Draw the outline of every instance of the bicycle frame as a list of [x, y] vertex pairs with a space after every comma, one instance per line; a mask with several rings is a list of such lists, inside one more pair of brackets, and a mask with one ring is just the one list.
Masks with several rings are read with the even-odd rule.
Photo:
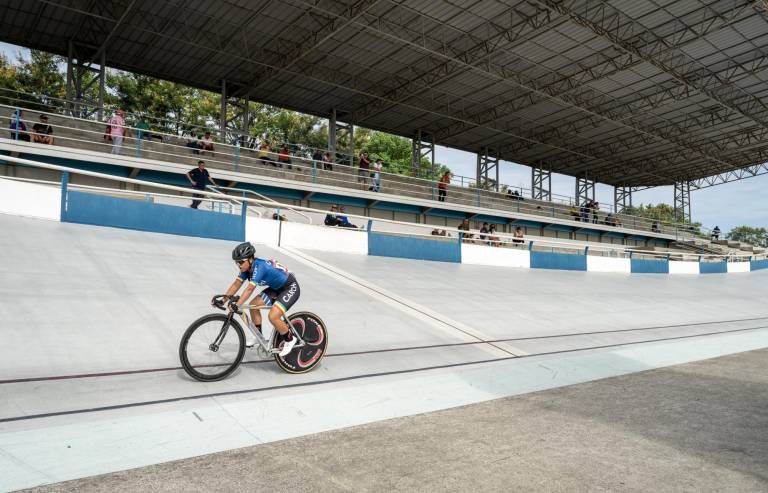
[[[269, 340], [265, 338], [261, 332], [256, 330], [251, 318], [250, 311], [252, 309], [267, 310], [271, 309], [273, 305], [259, 304], [261, 305], [248, 305], [239, 307], [240, 311], [239, 314], [245, 325], [245, 329], [249, 330], [254, 336], [258, 344], [260, 350], [267, 356], [273, 355], [275, 353], [279, 352], [279, 348], [273, 348]], [[293, 335], [297, 340], [295, 347], [299, 348], [307, 345], [287, 316], [284, 313], [281, 318], [287, 323]]]

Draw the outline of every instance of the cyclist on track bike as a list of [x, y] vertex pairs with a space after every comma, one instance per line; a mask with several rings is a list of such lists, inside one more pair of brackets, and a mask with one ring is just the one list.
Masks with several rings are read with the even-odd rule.
[[[239, 299], [239, 306], [248, 305], [248, 300], [257, 286], [268, 286], [254, 299], [257, 306], [272, 306], [268, 314], [269, 320], [280, 335], [280, 356], [285, 356], [291, 351], [296, 343], [296, 339], [290, 331], [287, 324], [281, 318], [295, 303], [300, 295], [299, 285], [294, 275], [285, 267], [276, 261], [263, 259], [255, 257], [255, 248], [251, 243], [247, 242], [238, 245], [232, 252], [232, 258], [238, 266], [240, 273], [225, 294], [225, 301], [230, 299], [238, 292], [244, 281], [249, 282]], [[253, 322], [257, 329], [261, 331], [261, 314], [259, 308], [252, 308], [250, 311]], [[230, 305], [230, 310], [239, 309], [236, 303], [234, 307]], [[247, 341], [246, 345], [252, 346], [254, 341]]]

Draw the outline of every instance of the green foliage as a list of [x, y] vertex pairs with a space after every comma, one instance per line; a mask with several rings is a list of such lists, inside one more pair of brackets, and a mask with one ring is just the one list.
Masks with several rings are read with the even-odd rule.
[[652, 204], [628, 207], [625, 209], [624, 214], [633, 215], [650, 219], [656, 220], [661, 223], [682, 223], [689, 224], [692, 231], [700, 234], [701, 222], [695, 222], [683, 221], [676, 216], [673, 206], [662, 203], [654, 205]]
[[732, 229], [727, 233], [726, 238], [730, 240], [738, 241], [762, 247], [768, 247], [768, 230], [765, 228], [761, 228], [745, 226], [739, 226]]
[[[108, 69], [106, 79], [105, 107], [122, 108], [128, 113], [128, 124], [135, 125], [136, 121], [129, 114], [137, 114], [148, 123], [153, 130], [172, 134], [209, 130], [218, 137], [221, 101], [219, 94], [141, 75]], [[328, 140], [328, 125], [324, 119], [252, 101], [249, 106], [249, 139], [251, 144], [258, 140], [269, 139], [273, 148], [291, 142], [291, 152], [309, 156], [314, 148], [326, 149]], [[29, 108], [51, 111], [63, 105], [50, 97], [64, 99], [66, 90], [65, 61], [60, 57], [31, 49], [29, 61], [19, 57], [15, 64], [0, 55], [0, 88], [6, 88], [34, 95], [22, 104]], [[411, 140], [382, 132], [356, 127], [354, 133], [354, 162], [361, 151], [367, 151], [373, 159], [382, 158], [385, 172], [414, 176], [411, 161]], [[349, 134], [341, 133], [337, 140], [337, 163], [347, 159], [345, 155], [349, 149]], [[433, 178], [428, 160], [422, 158], [421, 177], [429, 179]], [[7, 92], [0, 92], [0, 101], [10, 105], [15, 104]], [[436, 180], [449, 169], [444, 165], [436, 163]], [[229, 118], [234, 117], [241, 110], [228, 104]], [[83, 73], [87, 83], [95, 74]], [[91, 92], [98, 88], [98, 81], [91, 85]]]
[[[7, 58], [0, 56], [0, 87], [28, 94], [24, 97], [4, 90], [1, 94], [3, 104], [20, 105], [26, 108], [44, 111], [61, 104], [56, 102], [54, 98], [64, 99], [66, 87], [65, 77], [60, 68], [63, 61], [61, 57], [37, 50], [30, 50], [30, 60], [18, 57], [15, 64], [11, 64]], [[21, 98], [20, 102], [17, 98]]]

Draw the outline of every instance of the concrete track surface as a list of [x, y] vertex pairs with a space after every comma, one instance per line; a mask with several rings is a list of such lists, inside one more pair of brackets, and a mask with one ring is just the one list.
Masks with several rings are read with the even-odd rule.
[[453, 407], [760, 348], [768, 347], [768, 309], [764, 306], [766, 271], [741, 274], [697, 276], [631, 275], [507, 269], [259, 247], [259, 256], [278, 259], [293, 270], [302, 286], [302, 296], [295, 309], [318, 312], [329, 328], [329, 352], [318, 368], [306, 375], [290, 375], [249, 353], [239, 370], [224, 381], [204, 384], [189, 379], [178, 364], [178, 338], [193, 319], [210, 312], [209, 297], [224, 290], [237, 273], [229, 255], [231, 242], [68, 224], [0, 215], [0, 417], [0, 491], [46, 484]]

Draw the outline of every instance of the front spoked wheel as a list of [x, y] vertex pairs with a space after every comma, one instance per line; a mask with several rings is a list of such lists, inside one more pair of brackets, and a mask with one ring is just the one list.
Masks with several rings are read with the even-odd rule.
[[215, 381], [225, 378], [235, 370], [242, 360], [245, 349], [245, 339], [243, 330], [238, 321], [223, 314], [210, 314], [202, 317], [191, 324], [182, 337], [179, 350], [180, 361], [186, 372], [193, 378], [200, 381]]
[[[296, 347], [290, 353], [283, 357], [278, 354], [274, 355], [276, 362], [281, 369], [289, 373], [304, 373], [309, 371], [319, 364], [327, 349], [328, 337], [326, 326], [318, 316], [309, 312], [301, 312], [291, 315], [289, 319], [301, 337], [305, 341], [306, 345], [302, 347]], [[275, 330], [272, 340], [272, 347], [277, 347], [278, 335]]]

